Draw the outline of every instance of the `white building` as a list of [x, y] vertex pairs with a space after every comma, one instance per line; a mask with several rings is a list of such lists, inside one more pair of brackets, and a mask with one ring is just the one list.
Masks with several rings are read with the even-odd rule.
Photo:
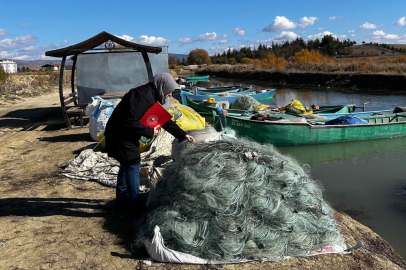
[[6, 73], [17, 73], [17, 63], [13, 62], [15, 61], [7, 60], [0, 60], [0, 65]]

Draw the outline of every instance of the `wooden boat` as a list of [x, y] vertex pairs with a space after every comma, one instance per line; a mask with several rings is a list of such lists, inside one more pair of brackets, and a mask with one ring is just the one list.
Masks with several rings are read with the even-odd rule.
[[209, 80], [209, 75], [205, 76], [201, 76], [189, 77], [185, 77], [184, 79], [192, 81], [203, 80]]
[[212, 91], [228, 89], [238, 89], [243, 87], [240, 85], [233, 85], [231, 86], [225, 86], [209, 87], [198, 87], [197, 86], [198, 90], [207, 91], [211, 92]]
[[[181, 96], [182, 104], [187, 106], [187, 102], [186, 97], [189, 97], [189, 99], [202, 101], [207, 99], [211, 97], [215, 98], [216, 101], [228, 101], [229, 103], [233, 103], [237, 98], [241, 96], [242, 95], [234, 94], [229, 94], [232, 96], [224, 96], [204, 95], [194, 95], [188, 92], [183, 91], [181, 89]], [[255, 99], [269, 99], [273, 97], [275, 90], [276, 89], [272, 89], [265, 92], [260, 93], [256, 94], [251, 94], [249, 95]]]
[[[355, 109], [358, 108], [354, 105], [350, 104], [348, 105], [324, 106], [320, 106], [319, 110], [313, 111], [313, 114], [316, 114], [320, 116], [324, 116], [331, 119], [346, 115], [351, 114], [358, 117], [369, 116], [383, 114], [388, 114], [392, 112], [392, 109], [388, 110], [371, 111], [361, 112], [356, 112]], [[232, 109], [224, 106], [224, 103], [211, 103], [194, 101], [188, 98], [187, 97], [187, 102], [188, 106], [192, 108], [197, 112], [202, 115], [210, 115], [211, 117], [213, 111], [216, 111], [216, 107], [220, 106], [224, 109], [226, 109], [229, 115], [236, 116], [243, 116], [251, 111], [246, 110]], [[295, 115], [298, 117], [302, 117], [302, 115]]]
[[[406, 136], [406, 113], [389, 114], [361, 117], [361, 119], [368, 121], [369, 124], [363, 125], [323, 125], [328, 119], [315, 119], [309, 120], [305, 123], [272, 121], [262, 121], [250, 120], [250, 117], [242, 117], [226, 116], [224, 119], [225, 125], [234, 129], [238, 136], [248, 137], [260, 143], [271, 143], [278, 146], [297, 145], [304, 145], [333, 143], [351, 141], [378, 139]], [[219, 117], [217, 114], [213, 114], [215, 122], [221, 123], [221, 121], [217, 121]]]
[[[223, 102], [210, 103], [199, 101], [193, 100], [186, 96], [186, 101], [188, 106], [192, 108], [200, 114], [205, 115], [212, 115], [212, 112], [217, 110], [215, 109], [219, 106], [227, 110], [230, 115], [236, 115], [240, 116], [249, 112], [248, 110], [230, 109], [224, 106], [225, 103]], [[338, 105], [336, 106], [321, 106], [319, 110], [314, 112], [315, 114], [324, 115], [340, 113], [344, 114], [353, 113], [355, 109], [355, 105]], [[303, 117], [300, 115], [295, 115], [298, 117]], [[334, 118], [338, 117], [337, 114]]]
[[226, 93], [242, 95], [248, 95], [252, 90], [252, 88], [248, 87], [244, 87], [246, 88], [240, 88], [227, 90], [223, 90], [219, 92], [208, 92], [201, 90], [197, 90], [196, 88], [195, 93], [197, 95], [212, 95], [217, 96], [220, 94]]

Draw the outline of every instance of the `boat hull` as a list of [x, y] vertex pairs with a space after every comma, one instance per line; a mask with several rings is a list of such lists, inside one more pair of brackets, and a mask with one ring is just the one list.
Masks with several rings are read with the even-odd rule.
[[257, 121], [234, 117], [225, 117], [225, 125], [235, 130], [238, 136], [248, 137], [260, 143], [271, 143], [278, 146], [322, 144], [352, 141], [378, 139], [406, 136], [406, 113], [401, 113], [397, 114], [392, 114], [376, 116], [362, 117], [371, 124], [366, 125], [314, 125], [307, 123], [284, 123]]
[[[215, 98], [216, 101], [227, 101], [231, 103], [235, 102], [236, 99], [242, 95], [223, 96], [209, 95], [194, 95], [190, 93], [183, 91], [181, 91], [181, 95], [182, 103], [183, 105], [187, 105], [187, 101], [186, 97], [187, 97], [192, 100], [201, 101], [206, 100], [211, 97]], [[275, 90], [273, 89], [263, 93], [249, 95], [255, 99], [269, 99], [273, 98], [273, 97]]]

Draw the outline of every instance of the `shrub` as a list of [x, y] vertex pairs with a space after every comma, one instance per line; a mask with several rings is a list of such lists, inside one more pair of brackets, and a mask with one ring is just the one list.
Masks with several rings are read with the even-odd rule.
[[9, 79], [10, 75], [9, 73], [5, 72], [3, 68], [1, 66], [0, 68], [0, 84], [3, 84], [4, 83]]

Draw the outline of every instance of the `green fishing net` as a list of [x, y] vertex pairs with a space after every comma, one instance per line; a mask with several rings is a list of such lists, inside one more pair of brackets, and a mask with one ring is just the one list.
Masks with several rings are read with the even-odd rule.
[[252, 97], [248, 95], [242, 95], [235, 100], [235, 102], [230, 105], [231, 110], [232, 109], [247, 110], [254, 110], [254, 108], [262, 104]]
[[151, 210], [145, 215], [135, 244], [140, 246], [151, 241], [154, 227], [158, 224], [166, 246], [172, 249], [207, 259], [231, 261], [246, 259], [253, 259], [277, 261], [282, 260], [288, 256], [305, 256], [316, 249], [329, 245], [345, 245], [330, 206], [323, 200], [321, 188], [296, 161], [277, 152], [272, 145], [264, 145], [244, 140], [220, 141], [201, 144], [185, 152], [179, 160], [170, 164], [164, 169], [163, 178], [157, 185], [155, 192], [151, 196]]

